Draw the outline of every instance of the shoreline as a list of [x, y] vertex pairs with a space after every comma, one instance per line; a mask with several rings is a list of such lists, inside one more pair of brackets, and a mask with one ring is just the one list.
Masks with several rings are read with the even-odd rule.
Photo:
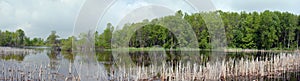
[[14, 54], [27, 54], [32, 53], [36, 53], [38, 52], [33, 49], [18, 48], [12, 47], [0, 47], [0, 55]]
[[299, 52], [299, 50], [298, 49], [294, 50], [266, 50], [252, 49], [227, 49], [223, 51], [228, 52]]
[[192, 49], [188, 48], [178, 49], [171, 49], [155, 48], [119, 48], [115, 49], [95, 49], [98, 51], [116, 51], [114, 50], [118, 51], [122, 50], [126, 51], [130, 50], [128, 51], [216, 51], [231, 52], [300, 52], [300, 50], [296, 49], [290, 50], [280, 50], [274, 49], [276, 50], [272, 49], [268, 50], [260, 49], [246, 49], [234, 48], [218, 49]]
[[[298, 49], [281, 50], [273, 49], [268, 50], [260, 49], [249, 49], [233, 48], [217, 49], [198, 49], [190, 48], [176, 49], [172, 49], [156, 48], [136, 48], [128, 47], [130, 48], [125, 48], [109, 49], [95, 48], [95, 51], [116, 51], [114, 50], [121, 51], [213, 51], [230, 52], [300, 52], [300, 50]], [[0, 54], [2, 50], [3, 51], [15, 51], [13, 50], [20, 51], [25, 51], [33, 49], [47, 49], [50, 47], [44, 46], [26, 46], [19, 48], [21, 47], [10, 47], [0, 46]]]

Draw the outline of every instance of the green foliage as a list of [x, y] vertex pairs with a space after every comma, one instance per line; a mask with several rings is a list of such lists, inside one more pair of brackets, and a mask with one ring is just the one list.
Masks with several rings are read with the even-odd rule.
[[63, 52], [64, 51], [72, 51], [72, 41], [76, 38], [72, 36], [72, 37], [67, 38], [69, 39], [62, 39], [61, 42], [63, 44], [61, 44]]
[[[275, 48], [286, 49], [284, 48], [290, 49], [294, 49], [294, 48], [299, 46], [299, 40], [298, 42], [299, 34], [299, 30], [297, 30], [297, 19], [297, 15], [285, 12], [280, 12], [276, 11], [272, 12], [267, 10], [261, 13], [254, 12], [250, 13], [241, 12], [240, 14], [227, 12], [221, 12], [221, 14], [226, 30], [226, 36], [229, 41], [228, 46], [234, 48], [241, 48], [262, 49], [268, 49]], [[238, 25], [236, 24], [238, 21]]]
[[25, 33], [24, 32], [22, 29], [18, 29], [15, 34], [17, 36], [16, 39], [16, 46], [23, 46], [24, 44]]
[[109, 23], [108, 23], [106, 28], [102, 34], [98, 34], [98, 32], [95, 33], [95, 44], [96, 48], [103, 48], [110, 49], [111, 47], [112, 31], [113, 33], [114, 27]]
[[41, 38], [34, 38], [30, 41], [32, 41], [32, 46], [43, 46], [44, 44], [44, 40]]
[[296, 34], [295, 39], [296, 37], [295, 42], [297, 44], [294, 44], [298, 46], [296, 46], [297, 48], [298, 49], [300, 45], [300, 40], [299, 42], [300, 38], [300, 16], [298, 16], [298, 20], [297, 21], [298, 23], [296, 27], [295, 34]]
[[159, 25], [151, 24], [144, 26], [135, 32], [131, 38], [129, 46], [132, 47], [140, 48], [145, 47], [150, 47], [158, 45], [163, 47], [166, 48], [170, 48], [174, 46], [174, 42], [176, 42], [174, 35], [173, 36], [172, 32], [168, 31], [168, 29], [163, 27]]
[[[224, 12], [220, 11], [212, 12], [207, 13], [218, 13], [221, 15], [226, 33], [226, 37], [228, 45], [231, 48], [257, 49], [265, 49], [278, 48], [283, 49], [285, 48], [289, 49], [293, 49], [299, 46], [300, 28], [300, 20], [299, 16], [287, 12], [269, 11], [268, 10], [260, 13], [256, 12], [247, 13], [245, 12], [238, 13], [234, 12]], [[130, 40], [129, 47], [150, 47], [155, 45], [159, 45], [165, 48], [170, 48], [176, 46], [176, 45], [180, 39], [170, 33], [170, 29], [166, 29], [160, 24], [162, 23], [166, 24], [165, 21], [171, 21], [174, 23], [167, 23], [166, 27], [167, 26], [172, 26], [176, 27], [176, 20], [183, 18], [190, 24], [194, 31], [197, 37], [198, 41], [199, 48], [203, 49], [207, 49], [211, 48], [211, 44], [210, 39], [212, 38], [208, 31], [207, 27], [209, 26], [213, 27], [215, 23], [211, 23], [207, 24], [203, 19], [203, 13], [183, 14], [182, 11], [177, 11], [174, 16], [167, 16], [162, 18], [154, 19], [151, 21], [145, 21], [138, 23], [126, 24], [122, 30], [116, 31], [117, 34], [120, 31], [125, 32], [129, 30], [144, 24], [146, 23], [148, 25], [142, 26], [142, 28], [135, 31], [132, 38]], [[182, 28], [177, 30], [183, 30]], [[131, 33], [130, 31], [126, 33]]]
[[58, 46], [59, 43], [57, 39], [58, 38], [60, 37], [57, 35], [56, 36], [56, 31], [52, 31], [51, 33], [47, 38], [46, 42], [48, 46]]
[[205, 49], [210, 47], [209, 44], [209, 38], [210, 40], [208, 30], [204, 20], [202, 18], [201, 14], [194, 14], [190, 15], [190, 16], [186, 14], [185, 16], [185, 20], [187, 20], [191, 25], [193, 29], [194, 30], [198, 30], [193, 32], [195, 32], [197, 37], [198, 37], [197, 39], [199, 44], [198, 45], [200, 49]]
[[25, 32], [21, 29], [19, 29], [14, 32], [6, 31], [2, 32], [0, 29], [0, 46], [5, 46], [16, 47], [31, 46], [43, 46], [44, 44], [44, 40], [40, 38], [35, 38], [31, 39], [28, 37], [26, 37]]

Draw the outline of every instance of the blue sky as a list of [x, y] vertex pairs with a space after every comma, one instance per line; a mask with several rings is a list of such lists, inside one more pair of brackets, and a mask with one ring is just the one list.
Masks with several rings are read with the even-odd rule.
[[[74, 23], [82, 5], [86, 0], [0, 0], [0, 29], [3, 30], [15, 31], [17, 29], [23, 29], [29, 37], [38, 37], [45, 38], [49, 35], [52, 30], [56, 30], [59, 35], [63, 38], [65, 38], [72, 35]], [[297, 14], [300, 14], [300, 0], [210, 0], [214, 5], [216, 9], [226, 11], [233, 11], [237, 12], [241, 11], [245, 11], [249, 12], [254, 11], [274, 10], [281, 11], [285, 12], [285, 11]], [[118, 24], [122, 23], [120, 18], [123, 18], [127, 15], [121, 14], [124, 13], [129, 14], [131, 10], [147, 5], [149, 0], [120, 0], [113, 8], [117, 10], [111, 9], [111, 12], [108, 11], [109, 15], [111, 19], [107, 18], [106, 22], [112, 22], [108, 20], [115, 19], [120, 19], [111, 23]], [[190, 8], [189, 6], [185, 6], [180, 0], [151, 0], [151, 2], [156, 3], [161, 3], [172, 4], [167, 6], [173, 6], [170, 11], [178, 9], [184, 9], [188, 11]], [[126, 10], [121, 11], [117, 8], [126, 8]], [[103, 30], [103, 28], [98, 28], [99, 31]], [[170, 13], [169, 11], [165, 13]], [[138, 14], [138, 12], [135, 13]]]

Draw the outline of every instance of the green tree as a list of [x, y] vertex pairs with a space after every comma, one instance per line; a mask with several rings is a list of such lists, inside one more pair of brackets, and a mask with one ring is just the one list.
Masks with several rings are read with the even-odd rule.
[[299, 39], [300, 41], [300, 16], [299, 14], [298, 18], [297, 22], [298, 21], [297, 27], [295, 31], [296, 37], [295, 36], [296, 40], [295, 38], [296, 41], [295, 41], [297, 44], [296, 43], [297, 47], [296, 45], [297, 49], [299, 49], [300, 43]]
[[0, 46], [3, 46], [4, 44], [4, 36], [1, 30], [0, 31]]
[[248, 15], [244, 20], [240, 20], [242, 21], [241, 23], [243, 27], [243, 30], [244, 36], [241, 40], [243, 44], [241, 47], [244, 48], [255, 48], [254, 36], [254, 32], [255, 32], [254, 28], [252, 24], [253, 24], [253, 19], [252, 15]]
[[16, 40], [17, 46], [23, 46], [24, 44], [25, 33], [22, 29], [18, 29], [16, 32], [17, 37]]
[[108, 23], [106, 28], [102, 34], [98, 35], [98, 32], [95, 33], [96, 37], [95, 35], [96, 41], [96, 47], [101, 48], [107, 48], [107, 49], [111, 48], [111, 45], [112, 33], [114, 29], [114, 28], [111, 23]]
[[258, 12], [254, 12], [252, 13], [253, 17], [252, 15], [253, 19], [252, 26], [254, 31], [253, 34], [253, 40], [255, 44], [254, 48], [257, 49], [258, 49], [259, 43], [258, 43], [260, 40], [259, 35], [260, 37], [260, 31], [258, 31], [260, 27], [260, 24], [261, 20], [260, 16]]
[[44, 44], [44, 40], [40, 38], [34, 38], [30, 41], [32, 42], [32, 46], [43, 46]]
[[24, 45], [27, 46], [33, 46], [32, 43], [32, 42], [29, 37], [25, 37], [24, 40]]
[[3, 32], [3, 37], [4, 41], [3, 39], [3, 45], [6, 46], [11, 46], [13, 44], [12, 37], [13, 33], [8, 31], [4, 31], [6, 32]]
[[276, 34], [277, 32], [276, 28], [279, 27], [279, 23], [278, 22], [280, 21], [277, 15], [269, 11], [264, 11], [261, 15], [261, 19], [264, 20], [260, 22], [261, 26], [259, 29], [261, 29], [258, 31], [261, 31], [260, 38], [260, 42], [261, 40], [260, 44], [259, 49], [270, 49], [274, 44], [274, 42], [278, 40], [278, 38]]
[[68, 37], [68, 39], [63, 39], [62, 42], [62, 50], [65, 51], [72, 51], [72, 42], [75, 38], [73, 35], [72, 37]]
[[184, 19], [185, 17], [185, 21], [186, 20], [190, 23], [193, 29], [196, 34], [198, 41], [199, 48], [204, 49], [208, 49], [210, 47], [209, 44], [209, 35], [208, 30], [204, 21], [201, 15], [202, 14], [197, 13], [199, 14], [193, 14], [189, 16], [190, 15], [185, 15]]
[[60, 36], [56, 35], [56, 31], [52, 31], [50, 35], [48, 36], [46, 41], [48, 46], [58, 46], [58, 42], [57, 38], [60, 38], [58, 37]]

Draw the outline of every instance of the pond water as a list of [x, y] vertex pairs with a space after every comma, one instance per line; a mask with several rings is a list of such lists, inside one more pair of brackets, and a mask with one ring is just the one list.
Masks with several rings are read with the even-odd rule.
[[[76, 67], [76, 60], [82, 57], [81, 55], [64, 52], [54, 52], [47, 49], [36, 49], [37, 53], [23, 54], [0, 54], [0, 60], [1, 68], [0, 80], [9, 80], [13, 77], [16, 77], [15, 80], [22, 80], [17, 78], [22, 78], [28, 80], [64, 80], [68, 78], [75, 77], [79, 75], [78, 73], [82, 73]], [[223, 52], [219, 51], [215, 52], [211, 51], [184, 51], [186, 52], [178, 51], [131, 51], [127, 53], [132, 63], [137, 65], [146, 67], [152, 64], [158, 63], [162, 61], [167, 62], [173, 63], [174, 67], [176, 63], [181, 62], [185, 63], [187, 62], [191, 62], [191, 64], [197, 64], [201, 65], [206, 66], [207, 63], [213, 63], [225, 61], [229, 61], [233, 59], [236, 60], [241, 60], [250, 59], [259, 61], [268, 60], [272, 60], [274, 56], [281, 54], [280, 52]], [[97, 75], [98, 76], [112, 77], [112, 75], [106, 75], [111, 72], [111, 68], [121, 59], [115, 59], [111, 51], [100, 51], [96, 52], [96, 56], [94, 56], [98, 62], [97, 62], [102, 69], [102, 71], [98, 72], [103, 74]], [[268, 80], [272, 81], [277, 80], [281, 81], [284, 80], [300, 81], [300, 74], [298, 69], [292, 72], [288, 72], [280, 73], [280, 75], [268, 76], [260, 77], [244, 76], [240, 76], [232, 78], [225, 78], [228, 80]], [[22, 73], [18, 74], [18, 72], [25, 72], [29, 77], [23, 77]], [[33, 76], [42, 76], [43, 78], [37, 78]], [[15, 71], [10, 69], [19, 69]], [[152, 58], [156, 56], [158, 58]], [[293, 51], [289, 53], [294, 53]], [[98, 78], [97, 80], [102, 80]], [[31, 71], [33, 74], [30, 74]], [[124, 60], [120, 60], [123, 62]]]

